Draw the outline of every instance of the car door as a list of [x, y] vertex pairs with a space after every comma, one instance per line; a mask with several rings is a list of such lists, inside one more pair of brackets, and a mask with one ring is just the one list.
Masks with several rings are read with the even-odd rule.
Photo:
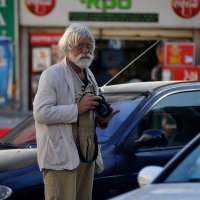
[[[129, 126], [123, 135], [127, 135], [126, 131], [130, 132], [126, 138], [122, 137], [119, 141], [117, 145], [115, 153], [116, 155], [116, 161], [118, 169], [119, 175], [119, 184], [118, 193], [122, 193], [139, 187], [137, 181], [137, 177], [139, 170], [148, 165], [154, 165], [163, 166], [188, 142], [200, 131], [200, 91], [185, 91], [168, 95], [161, 98], [155, 103], [152, 106], [143, 116], [135, 126], [131, 130]], [[133, 149], [133, 141], [141, 136], [145, 130], [149, 129], [159, 129], [165, 131], [166, 135], [166, 140], [164, 144], [157, 146], [144, 146], [136, 150]]]

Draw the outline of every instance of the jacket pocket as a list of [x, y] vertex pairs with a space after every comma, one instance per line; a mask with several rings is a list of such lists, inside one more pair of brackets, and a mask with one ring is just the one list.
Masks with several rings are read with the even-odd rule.
[[54, 165], [61, 164], [65, 164], [67, 159], [66, 160], [67, 155], [66, 157], [66, 151], [65, 144], [63, 138], [61, 138], [58, 142], [52, 141], [50, 138], [49, 141], [50, 146], [48, 150], [50, 151], [48, 153], [50, 160], [49, 162]]

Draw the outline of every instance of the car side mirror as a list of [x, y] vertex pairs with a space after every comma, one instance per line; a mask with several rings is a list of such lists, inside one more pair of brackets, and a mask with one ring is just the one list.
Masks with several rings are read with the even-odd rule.
[[142, 135], [139, 139], [133, 141], [133, 147], [135, 151], [139, 149], [138, 148], [145, 146], [156, 146], [164, 144], [164, 143], [166, 139], [166, 133], [162, 130], [154, 129], [150, 129], [145, 131], [144, 131]]
[[164, 167], [156, 166], [149, 166], [142, 168], [139, 172], [137, 178], [138, 183], [140, 187], [142, 187], [148, 184], [149, 184], [162, 172], [163, 168]]

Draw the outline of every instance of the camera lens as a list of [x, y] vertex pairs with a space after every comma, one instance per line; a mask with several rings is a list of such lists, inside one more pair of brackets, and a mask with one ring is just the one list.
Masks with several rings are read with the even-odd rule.
[[103, 94], [101, 94], [97, 96], [100, 96], [102, 98], [99, 102], [98, 100], [99, 104], [96, 108], [96, 110], [102, 118], [105, 118], [109, 116], [111, 111], [110, 112], [110, 108], [108, 107], [106, 99]]
[[110, 113], [110, 109], [104, 104], [103, 103], [99, 103], [99, 107], [98, 105], [96, 109], [99, 114], [102, 118], [104, 118], [108, 117]]

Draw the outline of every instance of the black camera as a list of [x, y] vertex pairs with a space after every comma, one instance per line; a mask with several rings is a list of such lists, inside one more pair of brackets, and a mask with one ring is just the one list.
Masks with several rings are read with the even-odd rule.
[[96, 110], [99, 115], [103, 118], [105, 118], [109, 116], [111, 112], [111, 111], [108, 105], [107, 106], [107, 101], [104, 95], [102, 94], [97, 95], [99, 96], [103, 99], [99, 100], [96, 101], [100, 104], [96, 107], [95, 111]]
[[102, 98], [101, 100], [97, 100], [97, 101], [99, 104], [95, 109], [99, 115], [103, 118], [105, 118], [109, 116], [111, 112], [111, 111], [108, 105], [107, 106], [107, 101], [104, 95], [102, 94], [96, 95], [92, 92], [87, 92], [83, 94], [80, 100], [81, 100], [83, 96], [89, 93], [94, 94], [96, 96], [98, 96]]

